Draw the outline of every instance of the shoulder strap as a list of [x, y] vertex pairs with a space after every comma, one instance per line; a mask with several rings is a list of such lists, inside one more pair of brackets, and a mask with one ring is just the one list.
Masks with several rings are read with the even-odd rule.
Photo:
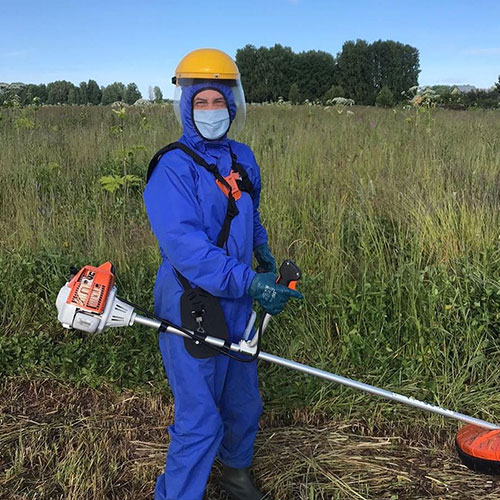
[[155, 153], [149, 164], [147, 174], [146, 181], [148, 182], [155, 168], [163, 155], [170, 151], [175, 149], [179, 149], [189, 156], [198, 164], [206, 169], [210, 171], [217, 166], [208, 164], [205, 159], [200, 156], [186, 145], [180, 142], [173, 142], [164, 147]]
[[252, 198], [254, 197], [254, 188], [252, 183], [245, 168], [238, 162], [236, 154], [233, 151], [230, 145], [229, 146], [232, 162], [232, 170], [236, 172], [241, 176], [241, 180], [237, 181], [240, 190], [249, 193]]
[[179, 149], [192, 158], [196, 163], [204, 168], [208, 171], [222, 184], [231, 192], [231, 187], [220, 173], [216, 164], [210, 164], [203, 158], [194, 151], [184, 144], [180, 142], [174, 142], [159, 150], [153, 157], [149, 164], [146, 181], [148, 182], [155, 168], [163, 155], [168, 152], [175, 149]]
[[182, 275], [181, 275], [177, 269], [173, 268], [181, 285], [184, 290], [191, 290], [192, 288], [190, 285], [189, 281]]

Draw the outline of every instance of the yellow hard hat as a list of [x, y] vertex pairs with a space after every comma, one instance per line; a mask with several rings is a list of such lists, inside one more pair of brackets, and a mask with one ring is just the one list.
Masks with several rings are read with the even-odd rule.
[[229, 80], [238, 80], [240, 76], [239, 70], [231, 57], [221, 50], [208, 48], [201, 48], [193, 51], [189, 53], [181, 60], [176, 69], [175, 76], [172, 80], [173, 83], [179, 84], [181, 79], [206, 79]]

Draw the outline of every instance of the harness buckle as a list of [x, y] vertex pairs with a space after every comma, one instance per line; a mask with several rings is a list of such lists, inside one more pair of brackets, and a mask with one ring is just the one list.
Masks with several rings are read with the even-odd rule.
[[[203, 334], [205, 333], [205, 329], [203, 327], [203, 316], [205, 315], [205, 311], [206, 310], [202, 309], [198, 311], [192, 310], [194, 311], [191, 311], [192, 316], [194, 317], [197, 324], [196, 332]], [[194, 342], [197, 343], [199, 342]]]
[[[231, 189], [231, 192], [235, 201], [239, 200], [241, 197], [241, 191], [237, 182], [242, 180], [240, 174], [232, 170], [228, 176], [224, 177], [224, 179]], [[222, 191], [226, 197], [229, 197], [229, 190], [220, 180], [216, 180], [217, 185]]]

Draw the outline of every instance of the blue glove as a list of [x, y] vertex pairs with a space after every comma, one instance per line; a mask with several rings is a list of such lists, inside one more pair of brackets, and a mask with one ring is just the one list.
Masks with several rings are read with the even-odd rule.
[[263, 243], [254, 249], [254, 254], [259, 266], [263, 268], [264, 272], [268, 272], [277, 273], [277, 264], [275, 259], [267, 243]]
[[275, 315], [282, 311], [290, 297], [299, 299], [303, 299], [303, 295], [297, 291], [276, 283], [277, 276], [271, 272], [266, 273], [257, 273], [253, 279], [248, 290], [248, 295], [258, 302], [268, 314]]

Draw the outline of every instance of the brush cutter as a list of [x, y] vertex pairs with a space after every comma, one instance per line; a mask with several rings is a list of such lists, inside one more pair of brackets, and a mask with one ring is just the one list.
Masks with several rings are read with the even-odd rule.
[[[437, 406], [331, 373], [303, 364], [260, 351], [262, 335], [268, 324], [271, 317], [268, 313], [263, 317], [254, 336], [250, 338], [256, 316], [253, 312], [242, 339], [236, 344], [195, 331], [187, 330], [158, 317], [123, 299], [118, 298], [113, 268], [111, 263], [107, 262], [98, 267], [86, 266], [76, 273], [61, 289], [57, 298], [58, 319], [65, 328], [79, 330], [90, 333], [101, 332], [108, 327], [123, 327], [139, 324], [192, 339], [195, 343], [203, 343], [223, 354], [240, 361], [247, 362], [259, 359], [273, 363], [391, 400], [467, 423], [457, 434], [456, 445], [460, 457], [466, 466], [473, 470], [489, 474], [500, 475], [500, 426], [483, 420]], [[294, 288], [301, 275], [300, 269], [290, 260], [285, 260], [279, 271], [278, 283]], [[142, 312], [146, 316], [139, 315], [136, 310]]]

